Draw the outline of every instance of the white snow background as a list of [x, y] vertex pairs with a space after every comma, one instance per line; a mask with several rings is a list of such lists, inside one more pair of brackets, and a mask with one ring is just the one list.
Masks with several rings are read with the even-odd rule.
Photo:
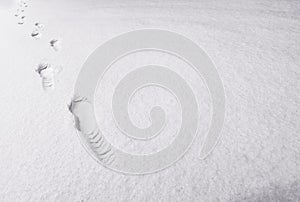
[[[154, 0], [70, 1], [72, 0], [28, 1], [28, 8], [24, 11], [26, 18], [24, 25], [18, 25], [14, 14], [18, 5], [5, 0], [0, 2], [0, 150], [0, 201], [300, 201], [300, 117], [299, 112], [300, 102], [300, 1], [258, 0], [243, 1], [239, 0], [228, 1], [224, 0], [200, 1], [169, 0], [165, 1]], [[215, 64], [224, 85], [226, 97], [226, 116], [221, 139], [212, 154], [204, 160], [199, 159], [201, 134], [184, 157], [171, 167], [160, 172], [143, 176], [134, 176], [117, 173], [105, 168], [92, 159], [82, 146], [73, 125], [72, 117], [67, 109], [80, 68], [95, 48], [111, 38], [122, 33], [143, 28], [156, 28], [165, 29], [185, 35], [205, 50]], [[109, 112], [109, 102], [101, 99], [110, 97], [117, 80], [121, 78], [130, 66], [123, 65], [125, 69], [112, 68], [111, 74], [102, 82], [108, 86], [100, 85], [97, 92], [96, 109], [97, 118], [109, 140], [122, 149], [126, 149], [127, 142], [116, 131], [110, 119], [105, 117]], [[63, 65], [63, 71], [58, 77], [55, 90], [46, 94], [42, 89], [40, 79], [34, 70], [43, 57], [54, 63]], [[202, 88], [203, 84], [190, 74], [191, 86], [199, 90], [197, 95], [204, 114], [211, 110]], [[132, 145], [126, 150], [133, 153], [148, 152], [158, 149], [159, 143], [167, 143], [171, 137], [162, 137], [161, 141], [153, 142], [152, 146], [142, 145], [142, 150]], [[37, 21], [46, 25], [41, 40], [35, 40], [30, 36]], [[157, 89], [151, 89], [140, 93], [133, 102], [131, 110], [148, 108], [140, 104], [134, 109], [135, 104]], [[175, 112], [179, 106], [174, 104], [170, 95], [165, 94], [170, 117], [179, 117]], [[54, 38], [62, 38], [62, 50], [54, 53], [48, 42]], [[148, 124], [142, 112], [130, 118], [138, 125]], [[188, 74], [178, 63], [176, 68], [189, 78]], [[158, 91], [157, 97], [161, 97], [163, 92]], [[138, 61], [143, 62], [144, 54]], [[175, 123], [179, 119], [175, 119], [170, 124]], [[169, 58], [167, 62], [174, 61]]]

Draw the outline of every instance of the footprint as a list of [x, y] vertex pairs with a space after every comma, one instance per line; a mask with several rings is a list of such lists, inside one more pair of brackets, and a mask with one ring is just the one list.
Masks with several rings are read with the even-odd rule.
[[42, 33], [44, 26], [44, 25], [40, 23], [36, 23], [34, 24], [35, 28], [32, 32], [31, 35], [33, 38], [38, 39], [42, 37]]
[[24, 18], [20, 18], [22, 19], [19, 19], [18, 24], [21, 25], [25, 23], [25, 22]]
[[57, 39], [54, 39], [50, 41], [50, 46], [56, 51], [60, 51], [61, 49], [61, 41]]
[[31, 34], [32, 37], [36, 39], [40, 39], [42, 36], [42, 35], [38, 30], [34, 30]]
[[44, 25], [41, 23], [35, 23], [35, 26], [36, 28], [41, 30], [44, 29]]
[[55, 90], [54, 89], [55, 87], [56, 77], [62, 70], [62, 66], [57, 66], [55, 67], [46, 61], [42, 61], [38, 66], [36, 70], [34, 70], [38, 73], [42, 80], [42, 86], [45, 91]]

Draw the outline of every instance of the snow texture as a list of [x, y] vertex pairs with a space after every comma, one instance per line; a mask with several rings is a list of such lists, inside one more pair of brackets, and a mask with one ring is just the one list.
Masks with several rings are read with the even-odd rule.
[[[31, 0], [26, 9], [26, 22], [21, 26], [17, 25], [15, 14], [18, 5], [0, 7], [1, 42], [0, 79], [1, 92], [0, 97], [0, 193], [1, 201], [206, 201], [300, 201], [300, 117], [299, 113], [300, 103], [300, 1], [254, 0], [244, 1], [238, 0], [228, 1], [224, 0], [200, 1], [169, 0], [165, 1], [154, 0], [74, 1], [69, 0], [37, 1]], [[171, 167], [160, 172], [143, 176], [124, 175], [110, 170], [97, 163], [84, 149], [74, 127], [73, 118], [66, 107], [73, 95], [73, 88], [82, 65], [90, 53], [98, 46], [116, 35], [133, 30], [143, 28], [157, 28], [170, 30], [184, 35], [198, 44], [206, 51], [216, 66], [224, 85], [226, 97], [226, 117], [221, 139], [213, 153], [204, 160], [199, 159], [199, 137], [194, 143], [186, 155]], [[60, 81], [52, 93], [46, 93], [42, 90], [39, 77], [33, 70], [44, 56], [55, 63], [65, 66]], [[43, 23], [47, 29], [40, 40], [35, 40], [30, 36], [33, 24], [38, 21]], [[63, 38], [64, 48], [59, 52], [53, 51], [48, 42], [56, 36]], [[108, 87], [99, 86], [103, 91], [96, 93], [97, 100], [113, 90], [107, 80]], [[104, 136], [112, 135], [112, 129], [106, 129]], [[96, 113], [100, 121], [105, 114]], [[114, 81], [114, 74], [109, 78]], [[103, 105], [96, 105], [99, 109]]]

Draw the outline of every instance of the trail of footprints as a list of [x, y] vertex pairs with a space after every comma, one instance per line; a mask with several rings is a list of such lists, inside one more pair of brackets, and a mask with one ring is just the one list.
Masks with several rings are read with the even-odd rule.
[[25, 13], [25, 8], [29, 7], [28, 6], [27, 2], [23, 1], [21, 1], [18, 3], [18, 7], [15, 14], [15, 18], [16, 16], [18, 20], [18, 24], [20, 25], [24, 24], [25, 20], [26, 17], [24, 13]]
[[[54, 84], [56, 76], [61, 72], [62, 68], [61, 66], [55, 67], [48, 62], [42, 61], [41, 61], [37, 68], [34, 70], [38, 73], [42, 80], [42, 86], [45, 91], [52, 90], [54, 89]], [[15, 15], [14, 15], [17, 19], [17, 23], [18, 25], [22, 25], [25, 23], [26, 19], [25, 11], [28, 6], [28, 2], [24, 0], [22, 0], [17, 4], [18, 6]], [[37, 40], [41, 38], [43, 36], [44, 26], [42, 23], [36, 22], [34, 25], [33, 30], [30, 35], [32, 38]], [[48, 45], [52, 48], [51, 49], [57, 52], [61, 50], [61, 40], [57, 39], [53, 39], [51, 40], [50, 40]]]
[[[91, 134], [86, 134], [88, 142], [90, 147], [97, 156], [98, 159], [103, 163], [107, 165], [112, 163], [115, 159], [114, 150], [101, 133], [97, 127]], [[54, 89], [55, 76], [62, 70], [62, 66], [55, 67], [46, 61], [41, 61], [35, 71], [38, 73], [42, 80], [42, 86], [45, 91], [52, 90]], [[22, 0], [18, 3], [18, 7], [14, 16], [17, 18], [17, 25], [22, 25], [26, 22], [25, 10], [28, 6], [28, 2]], [[38, 40], [43, 36], [44, 29], [44, 25], [39, 22], [35, 22], [33, 30], [30, 35], [32, 38]], [[57, 52], [61, 50], [61, 39], [54, 39], [50, 40], [48, 45], [55, 51]], [[69, 108], [72, 114], [74, 112]], [[74, 99], [72, 102], [76, 102]], [[79, 101], [84, 101], [83, 99]]]

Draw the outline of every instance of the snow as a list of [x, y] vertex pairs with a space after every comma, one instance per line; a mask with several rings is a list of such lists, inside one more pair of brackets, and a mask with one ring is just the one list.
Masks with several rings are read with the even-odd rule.
[[[38, 1], [30, 0], [24, 14], [24, 24], [18, 26], [18, 20], [14, 15], [18, 6], [5, 2], [0, 8], [0, 51], [1, 55], [0, 66], [0, 112], [0, 191], [1, 201], [300, 201], [300, 122], [299, 108], [300, 90], [300, 5], [299, 1], [235, 0], [191, 1], [177, 0], [160, 1], [156, 0], [126, 1], [117, 0], [109, 1], [74, 1], [68, 0]], [[74, 127], [73, 118], [67, 106], [71, 99], [76, 79], [82, 65], [95, 48], [111, 38], [122, 33], [142, 28], [154, 28], [165, 29], [182, 34], [192, 40], [205, 50], [215, 64], [224, 85], [226, 97], [226, 116], [221, 139], [213, 153], [203, 161], [199, 156], [201, 138], [197, 139], [185, 156], [172, 166], [160, 172], [143, 176], [124, 175], [110, 170], [97, 163], [84, 149]], [[60, 74], [54, 92], [44, 92], [35, 68], [44, 58], [53, 63], [64, 66], [64, 71]], [[100, 86], [96, 97], [113, 91], [110, 81], [125, 74], [126, 68], [117, 75], [110, 75], [104, 83], [107, 87]], [[44, 26], [43, 36], [37, 41], [30, 36], [36, 22], [42, 22]], [[57, 37], [63, 39], [63, 46], [59, 52], [53, 51], [48, 42]], [[104, 133], [108, 136], [117, 129], [107, 128]], [[118, 146], [123, 148], [126, 144], [121, 138], [111, 141], [121, 141]], [[167, 110], [176, 110], [178, 105], [174, 104]], [[130, 147], [129, 152], [137, 152], [141, 150]], [[105, 119], [102, 114], [97, 113], [98, 120]], [[190, 74], [191, 83], [198, 81]], [[172, 102], [171, 95], [166, 95], [167, 101]], [[113, 124], [104, 122], [104, 128]], [[104, 112], [110, 109], [95, 109]], [[161, 143], [166, 143], [169, 138], [165, 138]], [[146, 119], [142, 124], [148, 124]]]

